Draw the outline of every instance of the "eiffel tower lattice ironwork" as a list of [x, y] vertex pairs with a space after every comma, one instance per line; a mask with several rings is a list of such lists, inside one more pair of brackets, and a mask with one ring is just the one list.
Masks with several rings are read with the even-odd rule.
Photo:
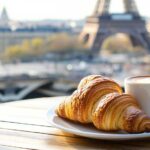
[[148, 32], [146, 28], [146, 23], [144, 19], [140, 16], [138, 9], [134, 0], [122, 0], [124, 5], [125, 13], [123, 13], [113, 14], [109, 13], [109, 9], [111, 1], [112, 0], [98, 0], [93, 14], [89, 17], [87, 19], [84, 27], [80, 35], [80, 39], [92, 50], [98, 52], [99, 52], [105, 39], [110, 36], [117, 33], [123, 33], [128, 34], [130, 38], [133, 45], [134, 46], [142, 46], [146, 49], [150, 51], [150, 37]]

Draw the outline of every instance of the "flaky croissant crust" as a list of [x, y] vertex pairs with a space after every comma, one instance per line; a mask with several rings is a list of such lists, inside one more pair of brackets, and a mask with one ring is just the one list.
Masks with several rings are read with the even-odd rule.
[[137, 102], [131, 95], [127, 94], [122, 94], [122, 90], [120, 86], [115, 82], [114, 81], [99, 75], [92, 75], [82, 79], [78, 86], [77, 90], [70, 96], [68, 97], [60, 104], [56, 110], [56, 112], [58, 116], [72, 120], [77, 122], [86, 123], [93, 123], [96, 128], [101, 130], [108, 131], [124, 130], [128, 132], [135, 132], [133, 133], [142, 132], [149, 132], [150, 130], [150, 118], [142, 111], [137, 103]]
[[[70, 119], [71, 120], [78, 121], [84, 123], [90, 123], [92, 118], [91, 117], [93, 105], [95, 104], [98, 99], [99, 99], [104, 95], [114, 92], [122, 93], [122, 90], [120, 86], [113, 81], [106, 78], [104, 78], [101, 76], [92, 76], [92, 80], [89, 81], [90, 77], [84, 78], [81, 82], [81, 83], [78, 88], [72, 95], [65, 99], [65, 100], [59, 107], [56, 111], [59, 116]], [[83, 87], [83, 83], [82, 82], [86, 82], [84, 81], [88, 79], [88, 81]]]
[[94, 111], [92, 115], [92, 120], [95, 126], [99, 129], [107, 131], [122, 130], [124, 130], [128, 132], [140, 132], [149, 131], [150, 127], [150, 121], [148, 118], [140, 108], [136, 101], [131, 95], [127, 94], [110, 93], [110, 94], [104, 96], [101, 100], [97, 102], [97, 106]]

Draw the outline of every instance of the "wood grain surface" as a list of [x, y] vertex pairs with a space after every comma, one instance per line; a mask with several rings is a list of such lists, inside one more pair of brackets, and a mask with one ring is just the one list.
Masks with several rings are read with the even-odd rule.
[[141, 140], [119, 141], [110, 141], [90, 139], [81, 137], [71, 134], [66, 133], [58, 129], [51, 126], [46, 120], [46, 114], [49, 108], [54, 102], [59, 103], [60, 100], [65, 97], [54, 97], [52, 98], [44, 98], [28, 100], [13, 102], [0, 104], [0, 150], [38, 150], [50, 150], [61, 149], [59, 150], [66, 149], [70, 150], [81, 149], [98, 149], [102, 150], [111, 149], [117, 150], [116, 149], [142, 150], [141, 149], [147, 150], [150, 149], [150, 139]]

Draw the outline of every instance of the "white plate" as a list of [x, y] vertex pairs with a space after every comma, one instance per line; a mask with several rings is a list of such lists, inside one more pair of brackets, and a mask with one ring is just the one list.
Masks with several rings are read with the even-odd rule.
[[99, 139], [112, 140], [122, 140], [137, 139], [150, 138], [150, 133], [144, 133], [132, 134], [120, 132], [110, 133], [112, 132], [104, 132], [96, 129], [94, 126], [90, 125], [84, 125], [79, 123], [75, 123], [61, 118], [57, 116], [55, 112], [56, 104], [52, 105], [47, 114], [47, 118], [49, 123], [55, 127], [60, 129], [66, 132], [81, 136], [89, 138]]

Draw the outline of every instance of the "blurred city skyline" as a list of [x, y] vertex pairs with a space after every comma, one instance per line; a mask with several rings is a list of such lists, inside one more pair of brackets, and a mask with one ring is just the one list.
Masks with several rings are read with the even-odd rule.
[[[32, 20], [34, 21], [38, 20], [53, 19], [77, 20], [84, 19], [85, 17], [90, 15], [94, 9], [97, 0], [60, 0], [54, 0], [56, 1], [50, 0], [37, 0], [39, 1], [33, 0], [28, 0], [24, 1], [18, 0], [0, 0], [0, 10], [1, 12], [4, 6], [6, 8], [9, 15], [12, 20], [21, 20], [19, 21]], [[141, 14], [142, 15], [146, 17], [150, 17], [149, 7], [150, 5], [150, 1], [145, 0], [146, 4], [145, 2], [144, 4], [142, 0], [135, 0], [137, 3], [137, 5]], [[123, 12], [122, 0], [112, 0], [112, 4], [110, 8], [110, 12]]]

